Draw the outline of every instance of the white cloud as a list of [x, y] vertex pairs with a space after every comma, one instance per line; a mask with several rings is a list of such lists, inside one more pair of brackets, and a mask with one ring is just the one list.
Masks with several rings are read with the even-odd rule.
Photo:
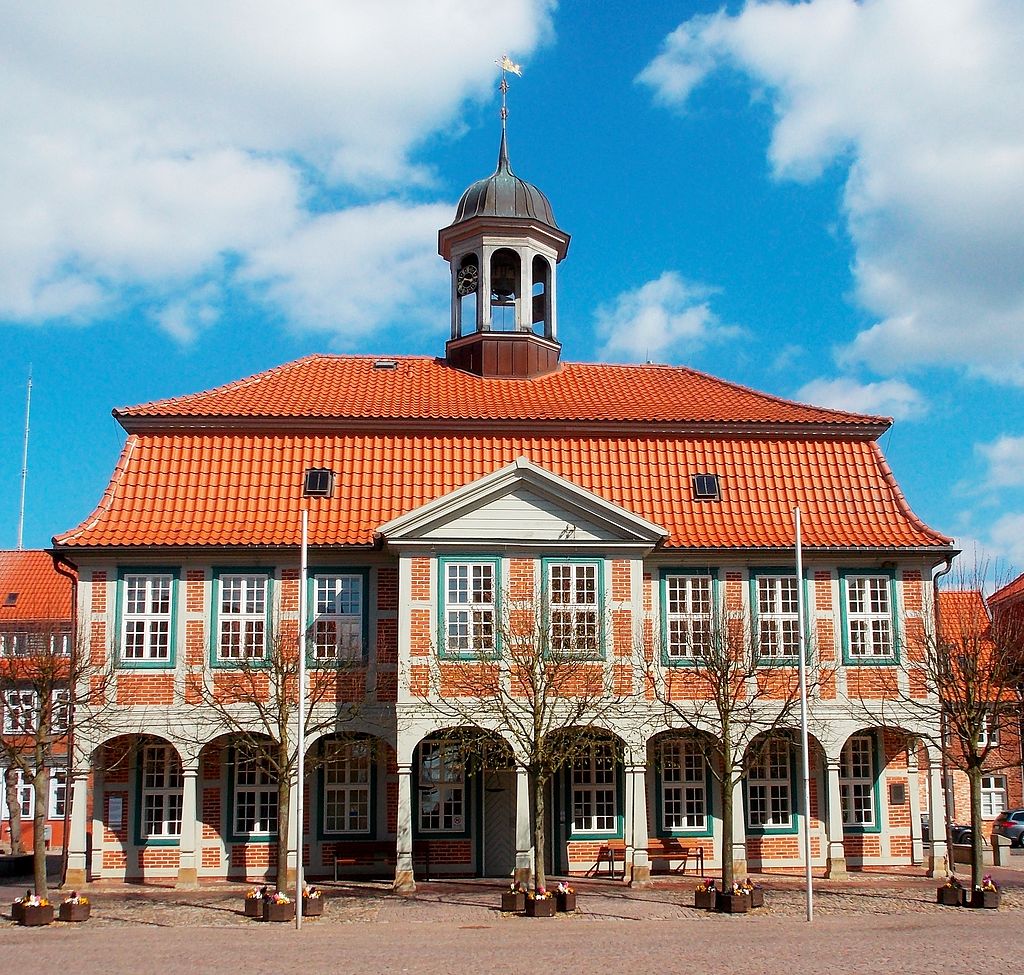
[[854, 412], [890, 416], [898, 420], [918, 419], [926, 413], [926, 405], [920, 393], [904, 381], [893, 379], [875, 382], [861, 383], [847, 377], [838, 377], [833, 379], [816, 379], [804, 385], [796, 394], [797, 399], [817, 405]]
[[620, 294], [612, 305], [599, 307], [596, 312], [595, 332], [600, 343], [599, 358], [613, 361], [665, 361], [700, 348], [711, 341], [738, 333], [736, 328], [724, 325], [710, 307], [709, 300], [714, 291], [705, 286], [684, 281], [676, 272], [666, 271], [660, 277], [637, 288]]
[[[410, 227], [421, 227], [428, 208], [396, 200], [368, 249], [347, 238], [343, 271], [324, 277], [324, 292], [295, 256], [306, 241], [360, 220], [358, 214], [314, 212], [308, 201], [321, 190], [344, 199], [386, 198], [433, 178], [413, 157], [424, 138], [450, 126], [465, 99], [494, 96], [494, 51], [508, 49], [525, 56], [550, 35], [553, 0], [512, 0], [467, 14], [457, 0], [394, 0], [376, 6], [341, 0], [221, 0], [216, 5], [190, 0], [165, 5], [113, 0], [102, 5], [58, 0], [44, 5], [4, 5], [0, 18], [4, 55], [0, 62], [0, 181], [0, 320], [28, 322], [64, 317], [83, 319], [114, 310], [129, 292], [159, 305], [170, 293], [201, 288], [212, 276], [227, 282], [232, 268], [241, 268], [240, 282], [252, 284], [273, 270], [274, 285], [268, 293], [286, 304], [298, 321], [326, 326], [324, 311], [337, 297], [340, 282], [376, 278], [376, 312], [409, 302], [407, 281], [381, 274], [377, 252], [385, 231], [413, 265], [434, 253], [436, 222], [424, 236], [415, 256], [408, 254]], [[183, 308], [153, 315], [172, 333], [186, 340], [195, 332]], [[399, 292], [391, 303], [382, 294], [394, 286]]]
[[815, 0], [797, 4], [751, 1], [736, 15], [692, 18], [667, 38], [662, 52], [639, 77], [662, 100], [681, 105], [713, 68], [723, 64], [741, 69], [768, 91], [776, 116], [769, 153], [774, 172], [781, 178], [812, 179], [837, 159], [850, 161], [844, 199], [846, 221], [856, 250], [854, 270], [858, 300], [879, 319], [843, 350], [842, 363], [862, 362], [885, 374], [932, 364], [962, 366], [998, 381], [1024, 385], [1024, 347], [1018, 340], [1024, 307], [1024, 107], [1024, 58], [1020, 57], [1021, 0], [959, 0], [954, 4], [923, 0]]
[[1024, 437], [1004, 435], [987, 444], [978, 444], [975, 449], [987, 462], [989, 466], [987, 481], [988, 486], [995, 488], [1024, 486]]
[[992, 543], [991, 548], [995, 550], [997, 554], [1011, 564], [1017, 566], [1024, 566], [1024, 513], [1007, 513], [1001, 517], [992, 525], [989, 533]]

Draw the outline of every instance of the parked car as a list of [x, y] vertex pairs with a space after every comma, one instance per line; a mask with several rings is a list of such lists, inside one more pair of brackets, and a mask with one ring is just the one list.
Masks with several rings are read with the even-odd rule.
[[957, 845], [972, 845], [973, 830], [970, 824], [960, 824], [954, 823], [949, 826], [952, 842]]
[[1024, 842], [1024, 808], [1016, 808], [1002, 811], [995, 820], [992, 831], [993, 836], [1001, 836], [1009, 840], [1012, 847], [1021, 847]]

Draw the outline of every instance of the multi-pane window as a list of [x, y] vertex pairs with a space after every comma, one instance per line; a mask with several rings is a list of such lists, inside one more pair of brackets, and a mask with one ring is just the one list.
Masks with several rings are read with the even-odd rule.
[[132, 661], [169, 661], [171, 652], [171, 631], [173, 578], [171, 574], [126, 574], [123, 578], [122, 649], [122, 659]]
[[67, 797], [68, 781], [67, 770], [62, 768], [54, 768], [50, 770], [49, 793], [49, 802], [48, 819], [64, 819], [67, 808]]
[[70, 651], [70, 631], [63, 629], [44, 628], [35, 630], [12, 630], [0, 632], [0, 656], [24, 656], [47, 653], [58, 655], [67, 655]]
[[[31, 781], [27, 781], [23, 772], [19, 769], [11, 771], [11, 775], [15, 782], [19, 810], [23, 822], [32, 818], [34, 809], [34, 791]], [[0, 820], [8, 817], [8, 813], [6, 789], [3, 788], [4, 782], [3, 770], [0, 771]]]
[[262, 574], [224, 574], [219, 578], [219, 628], [218, 657], [222, 660], [240, 660], [263, 659], [266, 648], [267, 603], [268, 577]]
[[367, 741], [351, 742], [329, 742], [325, 746], [323, 782], [324, 830], [328, 833], [369, 833], [371, 828], [370, 817], [370, 790], [371, 748]]
[[462, 832], [465, 828], [465, 768], [462, 749], [457, 742], [427, 741], [420, 745], [419, 790], [419, 829], [423, 831], [444, 832]]
[[671, 574], [665, 578], [665, 610], [667, 641], [667, 656], [671, 659], [702, 659], [711, 650], [712, 638], [712, 581], [711, 576]]
[[145, 745], [142, 755], [142, 834], [144, 838], [180, 837], [181, 828], [183, 797], [183, 779], [180, 759], [172, 747], [161, 745]]
[[599, 833], [613, 833], [617, 831], [617, 784], [615, 751], [610, 743], [594, 743], [571, 763], [571, 777], [573, 812], [572, 832]]
[[3, 730], [4, 734], [33, 734], [36, 728], [38, 705], [38, 699], [35, 691], [31, 689], [9, 689], [4, 694], [3, 703], [4, 707]]
[[693, 739], [663, 741], [660, 752], [662, 827], [665, 831], [704, 830], [707, 825], [706, 757]]
[[594, 563], [553, 563], [548, 565], [548, 608], [550, 616], [551, 646], [553, 651], [592, 654], [599, 650], [599, 606], [598, 565]]
[[794, 576], [757, 576], [757, 612], [760, 655], [767, 657], [797, 657], [799, 649], [798, 579]]
[[748, 823], [752, 828], [789, 828], [792, 824], [792, 792], [790, 750], [788, 742], [776, 738], [769, 741], [760, 751], [748, 772]]
[[278, 827], [278, 792], [277, 779], [268, 759], [262, 756], [248, 754], [241, 750], [236, 752], [234, 774], [234, 832], [241, 836], [259, 834], [276, 834]]
[[1005, 775], [983, 775], [981, 781], [981, 810], [983, 818], [994, 818], [1007, 808], [1007, 781]]
[[361, 657], [363, 650], [363, 576], [356, 574], [326, 574], [314, 576], [313, 654], [319, 659], [353, 660]]
[[979, 750], [1000, 745], [1000, 740], [998, 722], [998, 717], [989, 713], [984, 715], [978, 734], [977, 746]]
[[494, 650], [495, 642], [496, 591], [495, 566], [494, 562], [446, 562], [444, 568], [445, 604], [444, 609], [445, 643], [447, 652], [457, 654], [490, 652]]
[[876, 825], [874, 796], [875, 782], [874, 759], [874, 743], [870, 735], [855, 735], [846, 742], [840, 757], [840, 788], [843, 822], [847, 826], [871, 827]]
[[63, 734], [67, 732], [70, 721], [70, 692], [68, 688], [57, 688], [52, 691], [51, 700], [51, 713], [50, 722], [51, 732], [55, 734]]
[[893, 622], [890, 579], [885, 576], [849, 576], [846, 581], [849, 652], [852, 658], [866, 659], [891, 657], [894, 652]]

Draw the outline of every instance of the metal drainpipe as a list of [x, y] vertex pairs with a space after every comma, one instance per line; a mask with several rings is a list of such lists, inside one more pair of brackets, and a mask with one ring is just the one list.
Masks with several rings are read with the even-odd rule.
[[[59, 889], [65, 886], [68, 866], [70, 822], [73, 799], [73, 780], [72, 769], [74, 753], [75, 717], [74, 695], [69, 692], [69, 716], [67, 738], [67, 752], [65, 766], [65, 804]], [[70, 650], [73, 673], [78, 651], [77, 627], [78, 615], [77, 607], [78, 587], [78, 566], [63, 555], [51, 550], [50, 554], [53, 561], [55, 571], [71, 580], [72, 585]], [[63, 563], [71, 571], [65, 571], [62, 567]]]
[[[945, 710], [943, 707], [940, 711], [940, 731], [942, 779], [946, 817], [947, 869], [950, 874], [955, 873], [955, 864], [952, 837], [952, 826], [954, 809], [952, 790], [946, 787], [949, 781], [949, 774], [947, 758], [948, 737]], [[940, 631], [939, 580], [949, 574], [953, 566], [954, 557], [950, 556], [945, 561], [945, 568], [933, 575], [933, 604], [935, 619], [935, 638], [938, 642]], [[930, 832], [933, 836], [934, 824], [930, 824]]]

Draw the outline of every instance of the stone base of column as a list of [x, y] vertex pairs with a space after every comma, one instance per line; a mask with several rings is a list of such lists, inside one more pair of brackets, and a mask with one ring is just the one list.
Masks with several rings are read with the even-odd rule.
[[748, 873], [748, 864], [746, 858], [734, 858], [733, 865], [733, 871], [735, 879], [738, 881], [747, 877]]
[[179, 867], [178, 873], [175, 885], [176, 889], [194, 889], [199, 886], [198, 877], [198, 872], [195, 867]]
[[929, 856], [926, 863], [927, 869], [926, 875], [930, 878], [941, 878], [947, 876], [949, 872], [949, 866], [947, 856]]
[[825, 878], [829, 879], [846, 879], [848, 875], [847, 867], [845, 857], [829, 857], [826, 862]]
[[297, 871], [295, 866], [289, 865], [286, 870], [286, 877], [283, 887], [279, 881], [278, 884], [278, 890], [287, 890], [295, 887], [297, 879]]
[[529, 887], [532, 882], [533, 872], [531, 867], [527, 866], [526, 867], [518, 866], [514, 869], [513, 880], [524, 886]]
[[642, 888], [650, 886], [651, 882], [651, 871], [649, 863], [640, 863], [634, 862], [629, 879], [629, 885], [634, 888]]
[[393, 886], [393, 890], [398, 893], [413, 893], [416, 889], [416, 885], [413, 870], [397, 869]]
[[75, 889], [86, 886], [88, 882], [87, 877], [87, 872], [85, 867], [69, 867], [66, 874], [65, 888]]

